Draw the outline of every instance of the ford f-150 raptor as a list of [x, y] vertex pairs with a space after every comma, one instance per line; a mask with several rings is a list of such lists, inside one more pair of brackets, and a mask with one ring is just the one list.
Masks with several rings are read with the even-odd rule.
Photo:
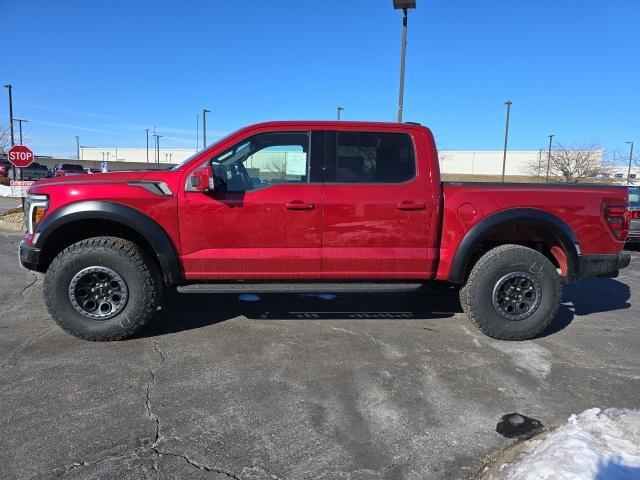
[[302, 289], [321, 282], [446, 282], [460, 286], [460, 302], [469, 319], [484, 333], [498, 339], [519, 340], [532, 338], [551, 323], [559, 307], [562, 285], [587, 276], [614, 276], [631, 261], [628, 253], [622, 251], [630, 224], [626, 187], [595, 185], [443, 183], [440, 178], [438, 156], [431, 131], [417, 124], [350, 122], [291, 121], [262, 123], [241, 129], [167, 171], [131, 171], [55, 178], [41, 181], [30, 188], [25, 211], [27, 231], [18, 251], [23, 267], [44, 273], [44, 297], [51, 316], [64, 330], [87, 340], [117, 340], [131, 336], [154, 316], [165, 293], [179, 286], [200, 283], [295, 283]]

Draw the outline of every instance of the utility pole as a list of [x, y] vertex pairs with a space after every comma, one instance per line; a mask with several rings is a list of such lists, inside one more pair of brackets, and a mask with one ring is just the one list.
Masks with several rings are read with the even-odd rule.
[[13, 120], [14, 122], [18, 122], [19, 126], [19, 145], [23, 145], [23, 138], [22, 127], [22, 123], [28, 123], [28, 120], [27, 120], [15, 118]]
[[403, 9], [403, 21], [402, 34], [401, 53], [400, 76], [398, 108], [397, 122], [402, 122], [403, 110], [404, 83], [407, 37], [408, 9], [412, 8], [416, 8], [416, 0], [393, 0], [394, 9]]
[[[12, 96], [12, 84], [8, 84], [3, 86], [8, 89], [9, 103], [9, 112], [10, 134], [10, 139], [12, 148], [15, 144], [14, 131], [13, 123], [14, 123], [13, 113]], [[15, 173], [15, 168], [14, 171]]]
[[155, 157], [156, 162], [155, 163], [159, 164], [160, 162], [160, 155], [159, 138], [160, 138], [164, 137], [155, 133], [151, 136], [155, 137], [155, 141], [156, 159]]
[[549, 177], [550, 167], [551, 155], [552, 139], [556, 135], [552, 134], [550, 135], [549, 136], [548, 159], [546, 175], [546, 183], [549, 183]]
[[340, 121], [341, 119], [341, 111], [345, 110], [344, 109], [343, 107], [339, 106], [337, 108], [337, 120]]
[[542, 149], [539, 149], [539, 160], [537, 174], [537, 175], [539, 179], [541, 172], [541, 165], [542, 153]]
[[199, 114], [197, 114], [196, 117], [196, 151], [197, 151], [199, 144]]
[[630, 141], [625, 143], [630, 144], [630, 149], [629, 162], [627, 180], [627, 185], [631, 184], [630, 183], [630, 180], [631, 168], [633, 156], [634, 142]]
[[149, 163], [149, 128], [145, 129], [146, 141], [146, 162]]
[[504, 103], [507, 107], [506, 120], [505, 135], [503, 155], [502, 176], [502, 182], [504, 183], [505, 179], [506, 159], [507, 153], [508, 137], [509, 127], [510, 115], [510, 111], [512, 103], [509, 99]]
[[[80, 151], [79, 136], [75, 136], [76, 142], [76, 156], [77, 160], [80, 160]], [[117, 153], [116, 156], [117, 157]], [[117, 160], [117, 158], [115, 159]]]
[[206, 136], [206, 113], [210, 113], [210, 111], [206, 109], [203, 109], [203, 148], [205, 148], [207, 147]]

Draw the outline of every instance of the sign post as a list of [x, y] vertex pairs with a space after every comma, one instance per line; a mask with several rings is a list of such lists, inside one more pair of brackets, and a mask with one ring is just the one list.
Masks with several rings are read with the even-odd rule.
[[[15, 168], [19, 168], [19, 181], [22, 182], [22, 168], [27, 167], [34, 161], [34, 157], [33, 153], [27, 146], [21, 145], [15, 145], [10, 148], [8, 152], [8, 161], [14, 165], [14, 181], [15, 179]], [[23, 206], [24, 208], [24, 196], [22, 196]]]

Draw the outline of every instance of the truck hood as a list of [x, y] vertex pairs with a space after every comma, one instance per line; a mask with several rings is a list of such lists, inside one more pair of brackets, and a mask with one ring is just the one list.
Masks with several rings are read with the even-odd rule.
[[124, 183], [141, 179], [153, 170], [133, 170], [131, 171], [123, 171], [104, 173], [86, 174], [72, 175], [64, 177], [59, 177], [44, 179], [37, 182], [37, 187], [44, 186], [65, 184], [70, 185], [84, 184], [105, 183]]

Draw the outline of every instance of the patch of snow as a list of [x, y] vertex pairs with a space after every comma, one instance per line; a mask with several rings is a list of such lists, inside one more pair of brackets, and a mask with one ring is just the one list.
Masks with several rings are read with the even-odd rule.
[[583, 480], [640, 480], [640, 410], [616, 409], [611, 408], [603, 411], [597, 407], [576, 415], [572, 415], [566, 423], [543, 438], [529, 440], [523, 445], [524, 449], [513, 462], [500, 466], [499, 472], [490, 478], [497, 480], [545, 480], [560, 479]]
[[10, 186], [0, 185], [0, 197], [12, 197], [11, 190]]
[[261, 297], [257, 295], [253, 294], [242, 294], [238, 296], [241, 301], [250, 302], [256, 302], [261, 300]]

